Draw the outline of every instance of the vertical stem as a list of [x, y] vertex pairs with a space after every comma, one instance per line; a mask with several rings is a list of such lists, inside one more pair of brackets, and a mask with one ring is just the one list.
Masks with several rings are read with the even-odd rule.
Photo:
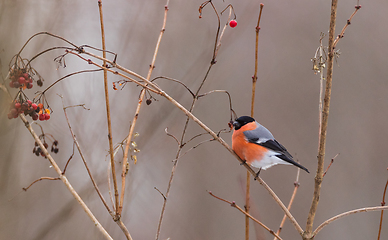
[[322, 113], [322, 122], [320, 138], [319, 142], [318, 161], [318, 165], [315, 180], [313, 199], [310, 209], [306, 225], [306, 231], [304, 235], [304, 239], [309, 239], [312, 232], [313, 224], [319, 201], [321, 187], [324, 170], [324, 163], [325, 151], [326, 137], [328, 121], [331, 93], [333, 68], [334, 52], [333, 44], [334, 40], [336, 22], [336, 18], [337, 6], [338, 0], [332, 0], [331, 10], [330, 27], [329, 31], [328, 54], [328, 62], [326, 85], [323, 110]]
[[[251, 109], [251, 117], [254, 117], [255, 93], [257, 79], [258, 65], [258, 50], [259, 34], [260, 26], [259, 28], [262, 12], [262, 8], [263, 10], [264, 5], [262, 2], [260, 5], [260, 10], [257, 24], [256, 28], [256, 32], [255, 53], [255, 64], [254, 75], [252, 78], [252, 88]], [[246, 181], [246, 191], [245, 206], [245, 210], [248, 214], [249, 213], [250, 207], [250, 178], [251, 174], [247, 170]], [[245, 240], [249, 240], [249, 218], [247, 214], [245, 217]]]
[[[381, 232], [382, 228], [383, 216], [384, 211], [382, 210], [381, 209], [380, 222], [379, 227], [378, 236], [377, 240], [380, 240]], [[385, 206], [385, 197], [387, 190], [388, 184], [388, 180], [387, 180], [384, 190], [383, 194], [383, 198], [381, 204], [381, 206]]]
[[[251, 175], [249, 171], [247, 171], [246, 176], [246, 192], [245, 205], [244, 207], [246, 212], [249, 213], [250, 207], [250, 175]], [[249, 240], [249, 219], [250, 219], [248, 215], [245, 215], [245, 239], [248, 240]]]
[[[117, 182], [115, 169], [115, 165], [113, 151], [113, 142], [112, 138], [111, 119], [110, 111], [109, 96], [108, 89], [107, 72], [104, 68], [104, 86], [106, 105], [107, 116], [108, 130], [109, 150], [112, 169], [112, 175], [114, 186], [115, 201], [115, 205], [116, 217], [119, 217], [118, 207], [119, 205], [119, 196]], [[100, 0], [98, 2], [100, 18], [101, 29], [102, 41], [103, 54], [103, 58], [106, 58], [105, 37], [103, 20], [102, 5], [102, 1]], [[107, 62], [103, 61], [103, 65], [105, 66]]]
[[[122, 168], [122, 173], [121, 175], [122, 179], [121, 192], [120, 203], [118, 208], [118, 212], [121, 214], [123, 206], [124, 197], [125, 191], [126, 167], [128, 159], [128, 155], [129, 147], [132, 137], [134, 130], [138, 117], [142, 104], [144, 98], [146, 93], [146, 89], [144, 88], [143, 88], [140, 94], [139, 100], [135, 113], [133, 120], [131, 124], [126, 143], [124, 152]], [[169, 0], [167, 0], [165, 7], [165, 10], [163, 23], [162, 28], [159, 35], [150, 67], [147, 76], [146, 80], [150, 80], [151, 75], [154, 68], [157, 55], [162, 37], [165, 31], [167, 16]]]

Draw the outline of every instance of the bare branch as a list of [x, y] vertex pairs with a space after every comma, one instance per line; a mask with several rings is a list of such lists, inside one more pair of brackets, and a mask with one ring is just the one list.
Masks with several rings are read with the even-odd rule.
[[365, 212], [376, 211], [388, 210], [388, 206], [379, 206], [375, 207], [371, 207], [361, 208], [349, 211], [335, 216], [327, 220], [317, 227], [317, 228], [312, 234], [312, 238], [314, 238], [318, 233], [320, 231], [326, 226], [331, 223], [343, 217], [351, 215], [357, 213]]

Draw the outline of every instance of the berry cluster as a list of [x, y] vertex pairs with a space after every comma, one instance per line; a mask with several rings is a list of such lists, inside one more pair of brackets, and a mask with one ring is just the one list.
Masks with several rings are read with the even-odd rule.
[[[11, 69], [10, 73], [10, 77], [11, 81], [10, 80], [9, 85], [11, 88], [30, 89], [33, 87], [33, 79], [31, 75], [27, 72], [26, 68], [21, 68], [23, 69], [17, 68], [13, 68], [15, 69]], [[43, 84], [42, 79], [39, 79], [37, 82], [38, 86], [42, 86]]]
[[[42, 149], [41, 148], [38, 144], [39, 143], [35, 142], [35, 145], [33, 149], [33, 153], [37, 156], [41, 156], [46, 158], [45, 154], [44, 154]], [[58, 141], [56, 140], [54, 140], [51, 147], [51, 152], [56, 153], [54, 154], [58, 153], [59, 149], [58, 148]], [[46, 149], [48, 148], [48, 145], [46, 141], [45, 140], [44, 135], [41, 135], [40, 138], [44, 141], [43, 144]]]
[[38, 119], [42, 121], [50, 119], [50, 111], [49, 109], [45, 109], [42, 103], [37, 104], [32, 102], [31, 100], [28, 100], [26, 96], [20, 91], [17, 96], [15, 100], [10, 104], [10, 110], [8, 114], [8, 119], [17, 118], [19, 114], [24, 114], [25, 116], [29, 115], [34, 121], [38, 120]]

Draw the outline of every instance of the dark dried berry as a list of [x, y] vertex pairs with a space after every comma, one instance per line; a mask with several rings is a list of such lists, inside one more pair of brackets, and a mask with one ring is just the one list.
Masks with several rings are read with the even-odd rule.
[[54, 153], [58, 153], [59, 149], [57, 148], [55, 148], [54, 151]]
[[37, 82], [37, 84], [40, 88], [43, 84], [43, 83], [41, 79], [40, 78]]
[[153, 102], [152, 101], [151, 99], [147, 99], [146, 102], [147, 105], [149, 105]]
[[48, 145], [45, 141], [44, 144], [43, 144], [46, 149], [48, 148]]
[[34, 121], [38, 120], [39, 116], [38, 118], [38, 114], [34, 113], [32, 113], [32, 116], [31, 116]]
[[54, 146], [57, 146], [58, 145], [58, 141], [56, 139], [53, 143]]

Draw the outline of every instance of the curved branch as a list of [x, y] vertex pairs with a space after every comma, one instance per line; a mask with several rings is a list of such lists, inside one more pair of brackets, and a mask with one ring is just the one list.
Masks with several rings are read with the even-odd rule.
[[312, 238], [316, 236], [316, 234], [320, 231], [326, 226], [331, 223], [343, 217], [348, 216], [352, 214], [363, 212], [377, 211], [384, 210], [388, 210], [388, 206], [379, 206], [375, 207], [371, 207], [361, 208], [357, 209], [342, 213], [329, 219], [324, 222], [319, 226], [317, 228], [312, 234]]
[[155, 78], [149, 81], [152, 82], [156, 80], [161, 78], [167, 80], [168, 80], [179, 83], [180, 84], [186, 88], [193, 97], [195, 97], [195, 94], [182, 82], [176, 79], [175, 79], [168, 77], [162, 76], [160, 76]]
[[31, 62], [41, 55], [47, 52], [54, 50], [59, 49], [74, 50], [74, 48], [66, 47], [51, 47], [53, 48], [49, 48], [37, 54], [29, 60], [28, 61], [26, 64], [26, 66], [30, 65]]
[[96, 69], [92, 70], [84, 70], [76, 72], [74, 72], [63, 77], [59, 79], [46, 88], [45, 90], [40, 93], [43, 94], [46, 92], [52, 87], [59, 82], [68, 77], [78, 74], [82, 73], [93, 72], [101, 71], [104, 69]]
[[165, 128], [165, 133], [169, 136], [171, 137], [177, 142], [178, 146], [181, 146], [181, 144], [177, 138], [172, 134], [168, 132], [168, 128]]
[[212, 93], [226, 93], [228, 95], [229, 103], [231, 114], [231, 121], [232, 121], [236, 118], [235, 114], [236, 115], [232, 107], [232, 103], [231, 96], [228, 91], [224, 90], [213, 90], [208, 92], [207, 92], [203, 94], [198, 95], [197, 98], [203, 97]]
[[29, 42], [35, 37], [39, 35], [45, 34], [61, 40], [78, 49], [78, 46], [76, 45], [64, 38], [48, 32], [40, 32], [38, 33], [37, 33], [30, 37], [22, 47], [20, 51], [19, 51], [17, 55], [21, 55], [20, 54]]

